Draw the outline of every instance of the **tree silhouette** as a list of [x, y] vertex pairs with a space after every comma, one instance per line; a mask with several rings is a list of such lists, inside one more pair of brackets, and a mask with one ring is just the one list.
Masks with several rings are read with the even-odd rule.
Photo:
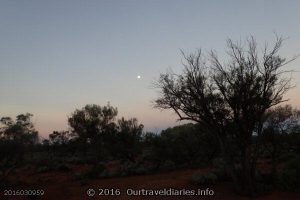
[[71, 140], [73, 135], [68, 131], [53, 131], [53, 133], [49, 135], [49, 137], [51, 144], [58, 145], [64, 145], [68, 144]]
[[15, 121], [8, 117], [1, 117], [0, 122], [2, 125], [0, 129], [0, 178], [2, 183], [0, 183], [0, 187], [4, 185], [1, 184], [6, 182], [8, 174], [21, 164], [23, 161], [23, 157], [25, 152], [29, 146], [38, 143], [38, 133], [35, 129], [30, 119], [33, 115], [29, 113], [21, 114], [17, 116]]
[[145, 127], [141, 124], [138, 124], [138, 119], [134, 118], [127, 120], [122, 117], [122, 118], [118, 120], [117, 126], [118, 132], [117, 139], [116, 143], [118, 143], [118, 147], [117, 145], [114, 150], [115, 151], [119, 154], [122, 159], [127, 159], [133, 162], [134, 162], [137, 157], [138, 154], [141, 153], [141, 142], [143, 127]]
[[255, 191], [255, 184], [254, 177], [256, 166], [257, 148], [254, 148], [252, 137], [254, 133], [260, 135], [263, 122], [262, 118], [266, 110], [284, 101], [283, 96], [290, 88], [290, 79], [283, 76], [286, 72], [282, 70], [282, 67], [294, 59], [286, 60], [278, 55], [278, 51], [282, 44], [283, 39], [278, 36], [275, 45], [269, 50], [265, 45], [261, 57], [258, 53], [256, 40], [252, 37], [247, 40], [245, 47], [240, 43], [229, 40], [227, 42], [229, 61], [224, 64], [220, 61], [216, 53], [212, 50], [206, 58], [200, 50], [189, 55], [182, 53], [184, 58], [184, 70], [182, 74], [175, 74], [171, 71], [161, 75], [156, 85], [160, 89], [161, 93], [159, 97], [155, 100], [155, 107], [162, 109], [172, 109], [178, 116], [180, 120], [191, 120], [201, 124], [206, 127], [218, 138], [227, 169], [235, 183], [236, 189], [245, 194], [253, 194]]
[[74, 113], [68, 119], [68, 121], [73, 133], [78, 136], [79, 139], [84, 142], [92, 141], [98, 136], [114, 130], [116, 125], [114, 121], [117, 114], [117, 109], [109, 105], [101, 107], [101, 106], [93, 104], [94, 105], [87, 105], [81, 109], [76, 109]]
[[300, 111], [293, 108], [289, 104], [284, 106], [278, 106], [268, 110], [265, 114], [265, 119], [262, 134], [262, 140], [264, 147], [267, 151], [270, 156], [272, 164], [272, 174], [275, 179], [277, 172], [277, 168], [279, 156], [283, 154], [283, 153], [287, 153], [291, 151], [293, 147], [292, 143], [288, 141], [291, 137], [291, 134], [299, 134], [300, 130], [299, 117], [300, 119]]
[[18, 142], [25, 145], [32, 144], [36, 143], [38, 140], [38, 132], [35, 130], [34, 126], [30, 120], [33, 115], [29, 113], [25, 113], [27, 114], [21, 114], [17, 116], [15, 121], [14, 121], [9, 117], [2, 117], [0, 120], [2, 126], [0, 130], [0, 139], [5, 140], [9, 140], [13, 141]]

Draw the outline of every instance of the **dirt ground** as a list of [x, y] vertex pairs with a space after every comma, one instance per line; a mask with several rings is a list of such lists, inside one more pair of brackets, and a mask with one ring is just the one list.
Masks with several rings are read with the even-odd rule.
[[[22, 173], [19, 178], [22, 182], [21, 186], [10, 188], [11, 190], [32, 189], [43, 189], [45, 193], [40, 197], [12, 196], [4, 196], [4, 191], [1, 191], [0, 200], [5, 199], [32, 199], [67, 200], [100, 199], [110, 200], [111, 199], [129, 200], [152, 199], [160, 199], [164, 200], [171, 199], [210, 199], [217, 200], [221, 199], [230, 200], [246, 200], [250, 199], [263, 200], [293, 200], [300, 199], [300, 195], [291, 193], [281, 192], [269, 192], [254, 198], [243, 197], [235, 194], [229, 182], [224, 182], [213, 186], [199, 187], [194, 185], [190, 182], [192, 175], [196, 172], [204, 172], [209, 169], [203, 169], [199, 170], [193, 169], [188, 170], [179, 170], [171, 172], [153, 174], [151, 175], [136, 176], [117, 178], [90, 180], [84, 183], [77, 181], [73, 181], [73, 172], [54, 172], [35, 174], [29, 171]], [[208, 191], [211, 193], [206, 192], [207, 196], [199, 195], [164, 196], [128, 195], [125, 192], [133, 193], [133, 190], [143, 189], [152, 190], [170, 190], [170, 188], [180, 190], [186, 194], [190, 191], [198, 192], [198, 189]], [[92, 197], [88, 197], [87, 193], [88, 189], [92, 189], [97, 193]], [[105, 192], [118, 194], [118, 190], [120, 190], [120, 195], [104, 195]], [[99, 195], [102, 190], [103, 194]], [[104, 189], [111, 189], [105, 191]]]

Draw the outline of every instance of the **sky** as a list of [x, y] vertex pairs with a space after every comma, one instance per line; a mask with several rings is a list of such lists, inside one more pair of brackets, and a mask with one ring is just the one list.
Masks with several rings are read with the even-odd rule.
[[[106, 105], [108, 101], [113, 106], [117, 107], [119, 112], [118, 117], [135, 118], [145, 125], [145, 131], [158, 132], [163, 129], [182, 123], [177, 121], [176, 115], [169, 111], [161, 111], [153, 108], [153, 100], [158, 96], [158, 92], [153, 86], [153, 82], [158, 79], [160, 73], [165, 73], [170, 67], [174, 71], [180, 73], [182, 69], [180, 49], [189, 54], [199, 48], [206, 52], [212, 49], [216, 50], [220, 57], [226, 59], [226, 39], [241, 40], [252, 35], [257, 39], [258, 43], [263, 45], [266, 41], [271, 45], [275, 40], [274, 32], [287, 38], [284, 43], [280, 53], [284, 57], [290, 58], [300, 53], [300, 1], [296, 0], [282, 1], [255, 0], [251, 1], [229, 0], [225, 1], [159, 0], [50, 0], [0, 0], [0, 117], [7, 116], [14, 117], [19, 114], [28, 112], [34, 115], [33, 122], [43, 138], [55, 130], [68, 130], [67, 119], [75, 109], [79, 109], [88, 104]], [[286, 98], [290, 99], [289, 103], [296, 107], [300, 108], [300, 73], [296, 70], [300, 69], [300, 58], [290, 64], [287, 68], [296, 71], [293, 76], [293, 84], [297, 86], [287, 94]]]

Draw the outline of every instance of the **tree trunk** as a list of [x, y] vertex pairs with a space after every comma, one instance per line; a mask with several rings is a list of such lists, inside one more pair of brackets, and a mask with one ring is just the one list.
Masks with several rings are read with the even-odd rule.
[[251, 196], [254, 195], [255, 191], [255, 164], [253, 160], [252, 159], [252, 150], [250, 145], [248, 146], [249, 145], [245, 146], [243, 158], [242, 169], [242, 175], [241, 173], [242, 181], [241, 179], [242, 187], [242, 191], [241, 191], [243, 194]]
[[251, 134], [248, 134], [249, 139], [245, 141], [243, 146], [242, 144], [239, 148], [241, 152], [239, 157], [237, 157], [236, 152], [230, 148], [229, 144], [225, 138], [219, 137], [219, 141], [221, 150], [225, 163], [225, 167], [227, 172], [231, 177], [235, 187], [235, 190], [239, 193], [243, 195], [249, 196], [253, 196], [255, 193], [255, 173], [256, 159], [252, 155], [252, 149]]
[[272, 173], [272, 176], [273, 179], [274, 181], [277, 175], [277, 156], [276, 147], [275, 150], [274, 148], [271, 156], [272, 168], [271, 175]]
[[236, 191], [240, 191], [241, 190], [240, 183], [238, 176], [238, 174], [236, 172], [235, 167], [233, 161], [231, 157], [231, 153], [232, 152], [228, 151], [228, 144], [226, 144], [226, 142], [219, 137], [218, 140], [219, 138], [220, 147], [222, 156], [224, 160], [226, 172], [231, 178], [234, 184]]

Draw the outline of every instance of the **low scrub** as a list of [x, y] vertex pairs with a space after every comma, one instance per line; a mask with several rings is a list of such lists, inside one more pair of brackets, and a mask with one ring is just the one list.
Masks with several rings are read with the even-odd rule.
[[192, 183], [196, 185], [203, 185], [207, 186], [209, 185], [213, 185], [217, 182], [218, 178], [217, 175], [211, 172], [209, 172], [204, 174], [200, 173], [197, 173], [192, 176]]
[[223, 159], [221, 158], [215, 158], [213, 161], [213, 166], [214, 168], [213, 172], [218, 178], [218, 180], [223, 181], [227, 181], [231, 180], [231, 179], [226, 170], [225, 163]]
[[282, 170], [279, 174], [276, 182], [278, 187], [283, 190], [295, 192], [300, 192], [300, 158], [299, 156], [295, 158], [286, 163], [285, 167]]

